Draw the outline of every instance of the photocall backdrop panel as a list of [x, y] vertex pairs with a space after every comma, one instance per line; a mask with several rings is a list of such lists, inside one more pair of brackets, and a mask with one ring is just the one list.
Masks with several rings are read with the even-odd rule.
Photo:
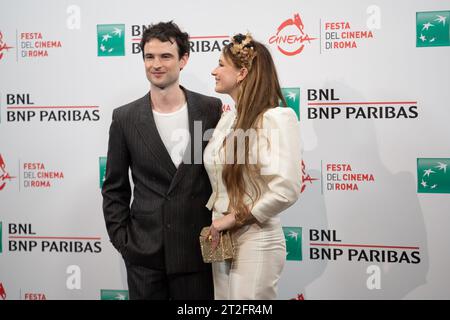
[[128, 299], [126, 273], [122, 258], [109, 241], [103, 218], [101, 188], [105, 170], [109, 127], [113, 109], [143, 96], [149, 89], [139, 44], [144, 29], [151, 23], [172, 20], [190, 34], [191, 54], [186, 68], [182, 71], [180, 83], [188, 89], [221, 98], [226, 111], [234, 107], [231, 99], [215, 92], [211, 71], [217, 66], [221, 51], [233, 34], [250, 32], [271, 50], [286, 100], [298, 115], [304, 157], [301, 166], [304, 188], [298, 202], [281, 214], [287, 247], [286, 263], [279, 285], [279, 299], [450, 299], [450, 234], [450, 125], [450, 1], [327, 0], [313, 1], [151, 1], [50, 1], [3, 0], [0, 7], [0, 299]]

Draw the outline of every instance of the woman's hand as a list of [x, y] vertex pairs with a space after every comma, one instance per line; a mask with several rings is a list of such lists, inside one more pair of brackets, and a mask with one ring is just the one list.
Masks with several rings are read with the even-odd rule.
[[213, 221], [209, 229], [209, 232], [207, 236], [209, 241], [212, 241], [212, 249], [215, 250], [219, 243], [220, 239], [220, 234], [222, 231], [230, 229], [234, 227], [236, 223], [235, 219], [234, 214], [229, 214]]
[[212, 244], [211, 246], [213, 251], [215, 250], [219, 243], [220, 239], [220, 231], [215, 228], [213, 222], [210, 227], [207, 236], [207, 240], [211, 242], [212, 242]]

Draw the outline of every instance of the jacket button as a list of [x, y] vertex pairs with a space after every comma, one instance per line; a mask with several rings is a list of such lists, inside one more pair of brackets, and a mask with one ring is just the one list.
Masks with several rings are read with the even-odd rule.
[[166, 224], [166, 227], [169, 229], [171, 226], [171, 224]]

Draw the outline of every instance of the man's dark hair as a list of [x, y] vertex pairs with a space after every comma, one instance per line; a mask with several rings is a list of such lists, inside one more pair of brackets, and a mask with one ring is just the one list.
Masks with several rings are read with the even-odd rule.
[[166, 42], [168, 41], [172, 43], [172, 39], [175, 39], [178, 47], [179, 59], [181, 59], [187, 52], [188, 56], [190, 52], [189, 37], [188, 33], [181, 31], [177, 25], [172, 21], [167, 22], [160, 22], [157, 24], [151, 24], [144, 32], [140, 44], [141, 52], [144, 59], [144, 48], [145, 44], [151, 40], [156, 38], [162, 42]]

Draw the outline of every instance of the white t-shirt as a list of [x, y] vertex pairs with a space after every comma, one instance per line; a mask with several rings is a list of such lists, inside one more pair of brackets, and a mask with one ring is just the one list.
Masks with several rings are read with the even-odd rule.
[[182, 161], [184, 153], [189, 142], [190, 135], [189, 134], [189, 127], [187, 103], [185, 103], [180, 109], [172, 113], [162, 113], [152, 110], [157, 129], [162, 140], [173, 162], [177, 168]]

